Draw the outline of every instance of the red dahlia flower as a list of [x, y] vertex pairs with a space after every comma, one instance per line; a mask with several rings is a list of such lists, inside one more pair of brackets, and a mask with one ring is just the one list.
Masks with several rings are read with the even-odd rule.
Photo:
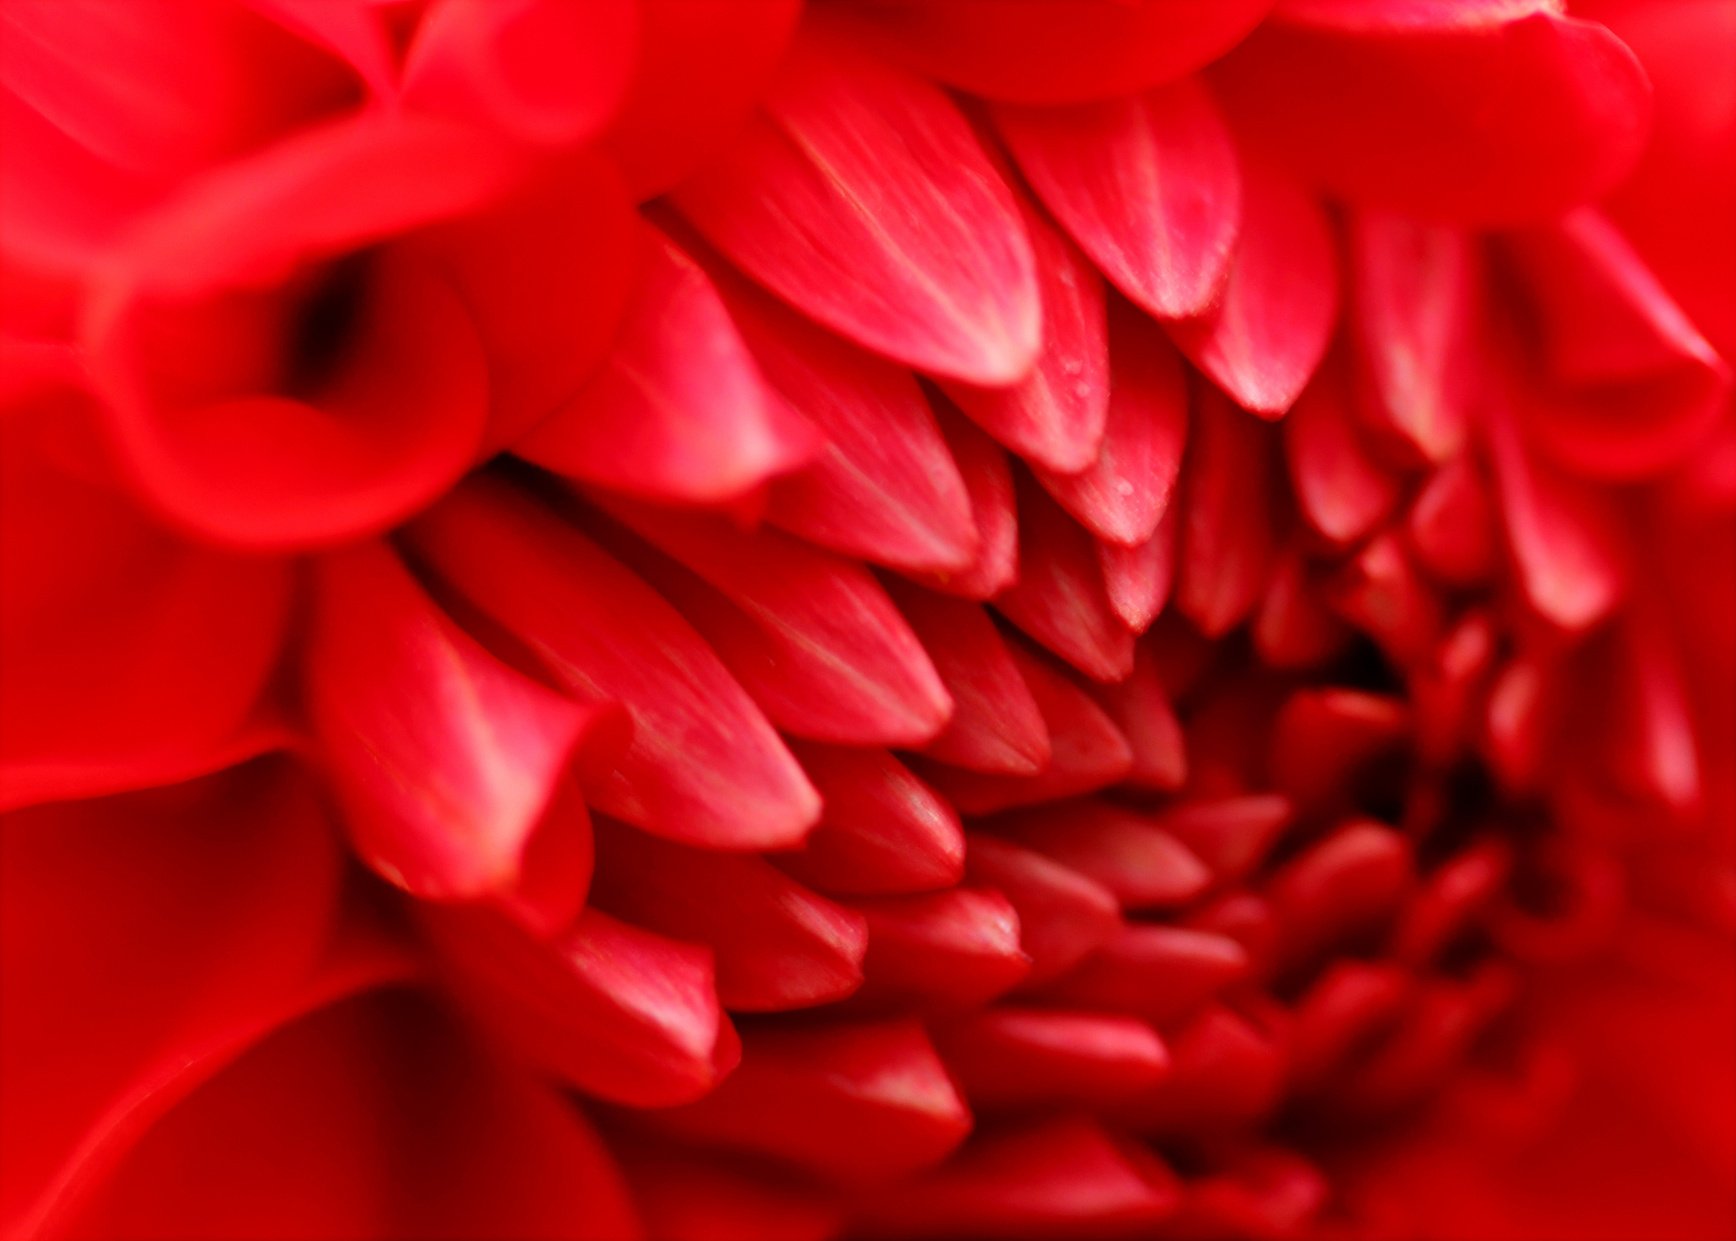
[[1736, 1235], [1736, 241], [1736, 6], [1724, 0], [1212, 0], [535, 0], [0, 0], [0, 661], [0, 1225], [6, 1238], [745, 1238], [1085, 1236], [1711, 1241]]

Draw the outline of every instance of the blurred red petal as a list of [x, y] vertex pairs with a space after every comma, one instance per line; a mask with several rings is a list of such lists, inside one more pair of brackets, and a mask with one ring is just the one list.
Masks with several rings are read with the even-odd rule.
[[920, 369], [978, 384], [1008, 384], [1020, 378], [1034, 362], [1040, 339], [1040, 303], [1032, 251], [1012, 198], [957, 107], [936, 87], [870, 60], [837, 39], [811, 36], [797, 42], [757, 116], [723, 160], [681, 185], [674, 201], [702, 233], [755, 278], [827, 326], [870, 348]]
[[944, 1057], [959, 1079], [966, 1096], [975, 1107], [1075, 1106], [1119, 1098], [1127, 1091], [1154, 1084], [1168, 1068], [1168, 1052], [1149, 1024], [1119, 1015], [997, 1006], [941, 1027], [936, 1037]]
[[1384, 468], [1364, 443], [1350, 404], [1351, 396], [1339, 368], [1330, 364], [1319, 373], [1284, 420], [1284, 442], [1292, 489], [1301, 513], [1321, 536], [1338, 547], [1361, 542], [1385, 519], [1400, 497], [1400, 480]]
[[1127, 297], [1152, 314], [1165, 319], [1201, 314], [1218, 298], [1228, 272], [1242, 218], [1242, 177], [1232, 139], [1208, 92], [1195, 82], [1182, 82], [1142, 96], [1059, 109], [999, 108], [996, 114], [1002, 134], [1034, 190], [1088, 256]]
[[1021, 949], [1020, 919], [1012, 903], [1000, 892], [972, 887], [955, 887], [942, 892], [856, 901], [855, 907], [868, 919], [868, 952], [863, 964], [865, 979], [860, 998], [872, 1007], [966, 1009], [982, 1005], [1025, 979], [1031, 960]]
[[1181, 728], [1149, 647], [1142, 643], [1136, 651], [1135, 666], [1126, 681], [1097, 688], [1096, 696], [1128, 742], [1133, 755], [1133, 766], [1125, 780], [1136, 788], [1170, 791], [1180, 788], [1186, 781], [1187, 757]]
[[714, 954], [719, 1002], [736, 1011], [773, 1011], [814, 1006], [850, 995], [860, 984], [868, 931], [861, 916], [802, 887], [760, 858], [691, 848], [661, 841], [630, 828], [605, 822], [598, 826], [597, 849], [600, 880], [592, 901], [610, 913], [672, 938], [710, 946]]
[[1179, 505], [1172, 502], [1166, 509], [1155, 532], [1141, 544], [1131, 547], [1100, 541], [1097, 546], [1098, 560], [1110, 606], [1126, 627], [1136, 635], [1144, 633], [1165, 609], [1174, 584], [1177, 528], [1180, 524]]
[[933, 407], [943, 435], [965, 485], [973, 523], [978, 535], [975, 553], [962, 568], [911, 574], [915, 579], [936, 590], [975, 600], [988, 600], [1017, 579], [1017, 514], [1012, 472], [1007, 454], [976, 426], [947, 407], [945, 402], [937, 402]]
[[888, 1182], [944, 1160], [969, 1131], [971, 1119], [919, 1022], [897, 1021], [756, 1031], [745, 1042], [741, 1067], [719, 1088], [699, 1103], [657, 1114], [657, 1127], [688, 1137], [767, 1155], [830, 1178], [855, 1182]]
[[416, 559], [471, 606], [526, 647], [554, 680], [583, 703], [621, 701], [633, 722], [632, 740], [613, 771], [586, 782], [587, 791], [602, 810], [684, 842], [725, 847], [775, 847], [799, 842], [818, 816], [820, 800], [762, 715], [697, 634], [651, 589], [574, 528], [496, 480], [477, 480], [460, 489], [408, 531]]
[[559, 0], [430, 0], [419, 18], [403, 64], [403, 100], [409, 107], [484, 125], [520, 141], [555, 146], [576, 145], [598, 134], [618, 109], [630, 79], [638, 37], [637, 7], [629, 0], [590, 0], [579, 6]]
[[970, 880], [1002, 894], [1018, 915], [1019, 945], [1030, 961], [1026, 987], [1041, 985], [1073, 969], [1081, 959], [1112, 938], [1122, 926], [1115, 896], [1095, 881], [1032, 850], [991, 837], [973, 834], [970, 838], [967, 871]]
[[981, 822], [982, 829], [1032, 848], [1104, 885], [1128, 909], [1183, 906], [1202, 893], [1213, 879], [1212, 873], [1185, 845], [1158, 826], [1154, 817], [1102, 800], [1086, 799], [1007, 813]]
[[1208, 636], [1219, 637], [1250, 615], [1265, 588], [1276, 550], [1275, 476], [1277, 468], [1269, 433], [1256, 419], [1215, 392], [1199, 388], [1189, 448], [1184, 466], [1177, 608]]
[[940, 0], [923, 4], [899, 0], [859, 0], [847, 28], [896, 60], [973, 93], [1021, 103], [1052, 104], [1131, 94], [1187, 74], [1217, 58], [1253, 29], [1271, 6], [1272, 0], [1036, 0], [1010, 6], [995, 0]]
[[1650, 87], [1634, 55], [1603, 27], [1525, 6], [1509, 20], [1487, 21], [1486, 6], [1410, 6], [1409, 19], [1369, 31], [1368, 16], [1386, 8], [1332, 3], [1306, 13], [1308, 24], [1270, 23], [1226, 60], [1218, 75], [1240, 123], [1250, 128], [1262, 146], [1341, 197], [1433, 218], [1487, 224], [1548, 216], [1607, 191], [1631, 168], [1643, 146], [1650, 117]]
[[1044, 992], [1045, 999], [1074, 1007], [1124, 1013], [1161, 1025], [1178, 1021], [1249, 974], [1249, 958], [1243, 947], [1233, 939], [1211, 932], [1171, 926], [1133, 925], [1122, 930]]
[[550, 941], [536, 940], [489, 911], [424, 905], [419, 908], [421, 925], [441, 954], [448, 979], [472, 1018], [501, 1046], [532, 1065], [598, 1097], [645, 1107], [664, 1107], [705, 1095], [732, 1069], [739, 1049], [716, 993], [711, 949], [658, 935], [589, 908]]

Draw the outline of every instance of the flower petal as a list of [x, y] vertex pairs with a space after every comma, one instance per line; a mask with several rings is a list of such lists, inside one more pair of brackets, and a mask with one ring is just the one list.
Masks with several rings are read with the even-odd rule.
[[1184, 473], [1184, 519], [1180, 533], [1177, 608], [1209, 636], [1220, 636], [1249, 616], [1264, 591], [1276, 549], [1275, 514], [1272, 510], [1276, 469], [1267, 427], [1217, 394], [1200, 389]]
[[924, 648], [879, 584], [861, 565], [823, 552], [772, 529], [745, 532], [720, 517], [681, 514], [647, 505], [601, 499], [604, 508], [687, 569], [632, 555], [627, 556], [709, 641], [776, 726], [798, 735], [848, 745], [916, 746], [936, 736], [951, 715], [953, 704]]
[[982, 828], [1033, 849], [1089, 877], [1113, 892], [1124, 908], [1141, 909], [1186, 905], [1202, 893], [1213, 880], [1212, 873], [1184, 844], [1161, 828], [1150, 816], [1100, 800], [1084, 799], [1055, 805], [1010, 812], [981, 822]]
[[1078, 473], [1058, 474], [1038, 466], [1033, 469], [1038, 481], [1074, 518], [1101, 540], [1130, 548], [1143, 544], [1152, 536], [1168, 508], [1180, 468], [1187, 435], [1188, 395], [1183, 365], [1174, 350], [1148, 320], [1120, 304], [1111, 321], [1116, 384], [1110, 396], [1105, 435], [1097, 459]]
[[673, 197], [680, 210], [708, 239], [755, 278], [819, 321], [867, 347], [919, 369], [977, 384], [1009, 384], [1029, 370], [1040, 346], [1041, 309], [1032, 250], [1012, 198], [962, 114], [939, 89], [873, 61], [841, 41], [807, 32], [786, 60], [758, 116], [722, 161], [682, 185]]
[[1335, 546], [1343, 547], [1362, 541], [1386, 518], [1399, 499], [1400, 480], [1385, 469], [1364, 444], [1350, 405], [1350, 395], [1340, 367], [1328, 364], [1315, 378], [1283, 421], [1284, 443], [1292, 491], [1303, 516], [1319, 535]]
[[416, 559], [479, 613], [519, 642], [553, 679], [581, 702], [621, 701], [632, 719], [633, 737], [613, 772], [585, 783], [597, 807], [682, 842], [736, 848], [775, 847], [799, 842], [819, 814], [819, 798], [764, 718], [698, 635], [649, 587], [574, 528], [496, 480], [474, 480], [412, 526], [407, 537]]
[[376, 542], [324, 557], [317, 566], [313, 613], [303, 674], [308, 713], [319, 742], [324, 771], [345, 810], [345, 822], [361, 858], [390, 881], [427, 900], [472, 899], [509, 890], [517, 883], [531, 836], [554, 798], [593, 714], [497, 660], [438, 610], [388, 548]]
[[687, 254], [655, 229], [638, 231], [638, 279], [607, 357], [577, 396], [511, 446], [517, 454], [555, 472], [666, 503], [708, 504], [742, 497], [776, 476], [812, 460], [823, 437], [767, 386], [711, 281]]
[[708, 946], [715, 953], [718, 1000], [736, 1011], [778, 1011], [824, 1004], [852, 994], [862, 982], [862, 961], [869, 939], [863, 917], [802, 887], [760, 858], [680, 846], [607, 821], [599, 824], [597, 845], [600, 880], [592, 902], [610, 913], [671, 938]]
[[1168, 1068], [1168, 1053], [1156, 1032], [1146, 1023], [1119, 1015], [996, 1006], [942, 1027], [935, 1038], [973, 1107], [1087, 1106], [1157, 1082]]
[[911, 67], [975, 94], [1022, 103], [1057, 104], [1130, 94], [1181, 77], [1217, 58], [1253, 29], [1270, 8], [1273, 0], [1029, 0], [1010, 6], [998, 0], [940, 0], [923, 4], [866, 2], [856, 5], [850, 30]]
[[832, 894], [873, 895], [925, 891], [954, 885], [963, 873], [964, 841], [957, 814], [948, 803], [886, 751], [825, 746], [798, 742], [794, 747], [804, 769], [822, 795], [825, 813], [800, 850], [773, 855], [775, 862], [797, 878]]
[[978, 540], [975, 554], [962, 569], [908, 574], [933, 589], [975, 600], [989, 600], [1017, 578], [1017, 514], [1012, 472], [1007, 454], [971, 422], [951, 410], [943, 400], [933, 406], [942, 433], [964, 483]]
[[861, 1000], [868, 1007], [966, 1009], [982, 1005], [1023, 980], [1031, 963], [1020, 947], [1020, 923], [1015, 909], [1001, 893], [972, 887], [955, 887], [940, 892], [857, 901], [855, 906], [867, 919], [869, 937]]
[[1524, 12], [1511, 21], [1465, 21], [1461, 6], [1411, 6], [1417, 20], [1374, 32], [1359, 27], [1373, 6], [1331, 5], [1333, 22], [1271, 23], [1228, 58], [1216, 76], [1239, 121], [1271, 156], [1281, 158], [1340, 197], [1427, 217], [1483, 224], [1546, 217], [1603, 194], [1627, 172], [1644, 146], [1650, 115], [1650, 87], [1635, 56], [1604, 27], [1547, 12]]
[[1034, 851], [992, 837], [974, 834], [970, 837], [967, 873], [970, 881], [1002, 893], [1018, 914], [1020, 947], [1031, 960], [1025, 988], [1036, 987], [1067, 973], [1091, 952], [1114, 937], [1122, 923], [1115, 896], [1091, 879]]
[[1000, 131], [1033, 189], [1081, 248], [1129, 299], [1158, 318], [1199, 315], [1217, 299], [1228, 271], [1242, 216], [1242, 176], [1232, 139], [1207, 90], [1194, 82], [1183, 82], [1140, 96], [1062, 109], [1001, 108], [995, 111]]
[[1168, 324], [1170, 335], [1193, 362], [1241, 406], [1269, 418], [1280, 417], [1298, 397], [1324, 356], [1339, 310], [1337, 247], [1320, 207], [1294, 184], [1262, 164], [1248, 162], [1243, 170], [1242, 225], [1221, 298], [1194, 319]]

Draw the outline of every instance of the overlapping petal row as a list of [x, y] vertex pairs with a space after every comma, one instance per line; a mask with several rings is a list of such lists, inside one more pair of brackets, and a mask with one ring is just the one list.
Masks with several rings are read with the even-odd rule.
[[1736, 11], [1722, 3], [1587, 5], [1624, 35], [1538, 0], [732, 0], [9, 0], [0, 6], [3, 154], [0, 836], [0, 1214], [7, 1236], [765, 1237], [1711, 1235], [1733, 1190], [1730, 936], [1736, 932], [1736, 314], [1736, 103], [1717, 77]]

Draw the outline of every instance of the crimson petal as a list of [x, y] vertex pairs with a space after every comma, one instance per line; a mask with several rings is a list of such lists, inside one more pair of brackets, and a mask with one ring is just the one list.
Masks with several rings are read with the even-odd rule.
[[759, 115], [722, 161], [680, 186], [673, 199], [685, 216], [742, 268], [803, 311], [863, 345], [925, 371], [978, 384], [1012, 384], [1031, 367], [1040, 344], [1041, 308], [1032, 250], [1013, 200], [962, 114], [938, 88], [865, 58], [842, 42], [808, 33], [784, 62]]
[[1114, 285], [1135, 303], [1160, 319], [1199, 315], [1217, 299], [1230, 265], [1242, 218], [1242, 176], [1232, 139], [1208, 92], [1197, 83], [1184, 82], [1141, 96], [1062, 109], [999, 108], [996, 114], [1003, 137], [1038, 196]]
[[787, 846], [800, 841], [819, 814], [819, 798], [759, 711], [697, 634], [643, 582], [575, 529], [495, 480], [480, 479], [465, 485], [414, 525], [406, 536], [417, 557], [474, 609], [521, 643], [558, 683], [582, 702], [621, 701], [633, 722], [633, 738], [613, 771], [586, 784], [599, 808], [687, 843], [734, 848]]

